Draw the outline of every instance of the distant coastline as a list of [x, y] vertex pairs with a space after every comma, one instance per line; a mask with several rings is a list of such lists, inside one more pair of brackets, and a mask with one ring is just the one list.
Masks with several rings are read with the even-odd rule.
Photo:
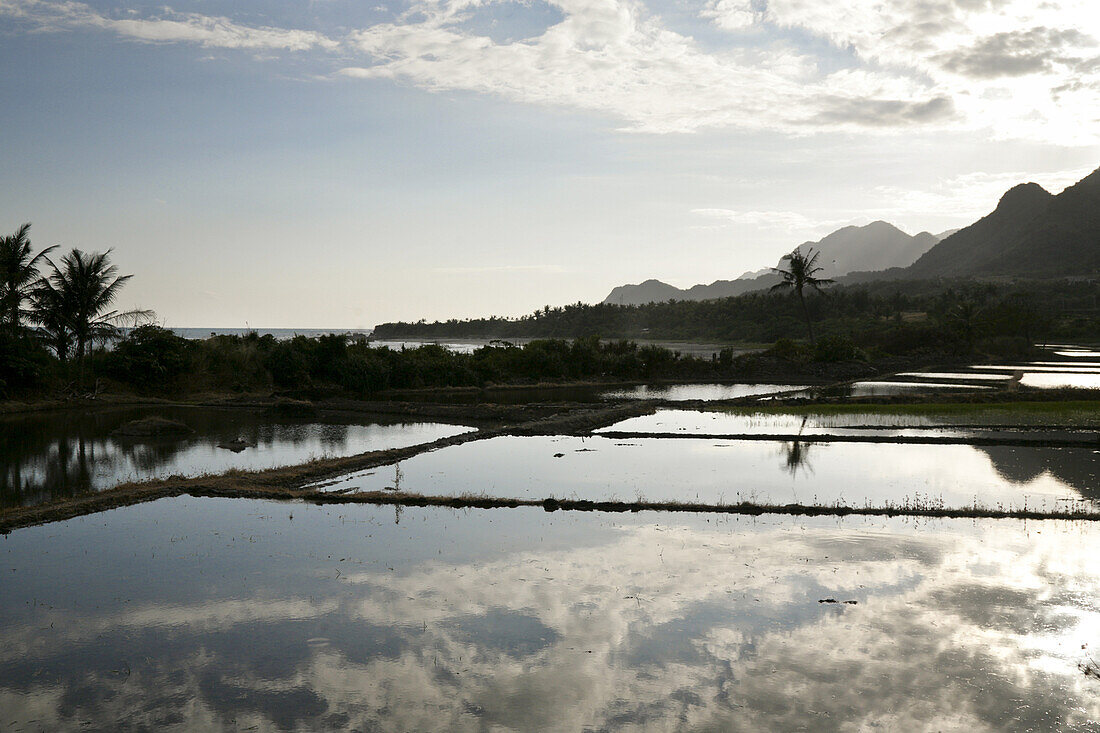
[[213, 335], [228, 335], [243, 336], [254, 331], [259, 335], [272, 335], [278, 340], [287, 340], [299, 335], [311, 338], [331, 334], [341, 334], [370, 336], [374, 329], [355, 329], [323, 328], [317, 329], [299, 328], [217, 328], [188, 327], [184, 328], [169, 328], [173, 333], [185, 339], [198, 340], [207, 338]]

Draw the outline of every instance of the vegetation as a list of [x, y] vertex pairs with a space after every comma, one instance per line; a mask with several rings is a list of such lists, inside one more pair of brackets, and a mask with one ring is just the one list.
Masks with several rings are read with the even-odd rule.
[[[109, 260], [110, 253], [85, 253], [77, 248], [65, 255], [58, 266], [47, 256], [56, 246], [49, 247], [34, 255], [29, 237], [30, 224], [24, 224], [13, 234], [0, 238], [0, 396], [23, 391], [44, 384], [48, 375], [58, 379], [71, 377], [65, 363], [75, 354], [77, 383], [82, 381], [85, 356], [94, 343], [103, 344], [121, 335], [121, 325], [151, 319], [149, 311], [120, 312], [109, 309], [129, 275], [120, 276]], [[38, 268], [43, 264], [48, 264], [53, 272], [43, 277]]]
[[[279, 341], [271, 336], [216, 336], [200, 341], [186, 340], [150, 322], [149, 311], [120, 312], [112, 307], [130, 275], [120, 275], [107, 253], [88, 253], [75, 249], [53, 262], [47, 249], [34, 254], [26, 225], [0, 243], [0, 397], [86, 392], [88, 384], [145, 393], [173, 395], [204, 392], [278, 392], [306, 396], [375, 394], [387, 390], [432, 387], [478, 387], [493, 384], [657, 379], [772, 379], [778, 377], [853, 378], [890, 366], [961, 360], [983, 355], [1000, 358], [1026, 357], [1037, 339], [1100, 338], [1100, 285], [1095, 282], [1000, 283], [898, 282], [835, 287], [808, 299], [804, 289], [819, 290], [830, 281], [817, 278], [816, 254], [791, 253], [781, 288], [797, 293], [759, 292], [713, 301], [673, 301], [643, 306], [575, 305], [540, 310], [524, 318], [381, 325], [375, 331], [376, 338], [533, 338], [522, 346], [498, 339], [466, 355], [433, 345], [397, 350], [337, 335]], [[774, 343], [766, 352], [737, 356], [728, 348], [701, 359], [641, 342], [645, 338]], [[805, 324], [811, 338], [807, 344], [788, 338]]]
[[789, 290], [793, 290], [797, 295], [805, 318], [811, 344], [815, 344], [815, 338], [810, 314], [806, 304], [804, 293], [805, 288], [809, 287], [821, 294], [823, 286], [831, 285], [835, 281], [815, 276], [824, 269], [816, 264], [821, 252], [813, 252], [812, 248], [804, 254], [798, 249], [783, 257], [781, 261], [785, 261], [789, 263], [786, 268], [772, 268], [775, 273], [781, 276], [783, 280], [770, 288], [771, 292]]
[[152, 316], [149, 311], [130, 311], [122, 313], [109, 309], [122, 287], [133, 276], [129, 275], [117, 276], [117, 268], [109, 262], [110, 250], [103, 253], [85, 253], [75, 248], [62, 258], [60, 266], [51, 262], [52, 274], [39, 280], [36, 289], [35, 320], [49, 325], [48, 333], [55, 346], [58, 358], [65, 361], [70, 343], [75, 346], [75, 358], [82, 362], [90, 344], [96, 341], [104, 342], [118, 335], [120, 324]]
[[[1100, 339], [1100, 281], [986, 282], [940, 280], [936, 281], [884, 281], [832, 287], [824, 295], [805, 300], [818, 336], [847, 337], [865, 351], [898, 354], [923, 350], [964, 355], [970, 350], [964, 322], [949, 315], [962, 302], [972, 302], [973, 350], [1010, 355], [1014, 344], [1021, 348], [1040, 340]], [[438, 322], [390, 323], [377, 326], [373, 335], [379, 339], [492, 338], [504, 339], [576, 337], [597, 334], [605, 338], [707, 340], [731, 343], [772, 343], [804, 329], [804, 317], [799, 302], [781, 293], [755, 292], [735, 297], [705, 301], [671, 301], [640, 306], [579, 303], [556, 308], [547, 307], [517, 319], [494, 318]]]
[[0, 323], [8, 336], [15, 337], [20, 335], [23, 320], [27, 314], [23, 307], [24, 303], [30, 299], [32, 290], [39, 281], [38, 265], [54, 247], [50, 247], [33, 256], [29, 235], [30, 223], [22, 225], [13, 235], [4, 236], [0, 241]]

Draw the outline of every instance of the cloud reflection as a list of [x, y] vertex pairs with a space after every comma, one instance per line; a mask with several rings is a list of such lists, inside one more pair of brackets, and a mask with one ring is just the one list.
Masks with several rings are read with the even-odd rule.
[[[390, 730], [771, 729], [1086, 729], [1100, 714], [1096, 685], [1077, 671], [1082, 644], [1096, 642], [1100, 616], [1091, 600], [1100, 589], [1092, 563], [1096, 531], [1080, 526], [1043, 524], [1039, 531], [1012, 523], [804, 523], [713, 524], [701, 519], [674, 526], [655, 524], [653, 515], [610, 525], [598, 514], [575, 519], [596, 541], [589, 547], [497, 553], [514, 513], [499, 513], [499, 529], [481, 538], [485, 556], [464, 562], [423, 561], [331, 576], [320, 561], [279, 558], [239, 571], [228, 548], [214, 562], [218, 572], [243, 575], [236, 598], [196, 598], [192, 604], [135, 600], [117, 607], [56, 609], [27, 615], [9, 595], [0, 654], [0, 708], [4, 723], [33, 720], [52, 728], [126, 720], [132, 726], [249, 727], [265, 730], [328, 727]], [[407, 518], [430, 543], [439, 514], [410, 512]], [[824, 597], [856, 600], [858, 605], [821, 605]]]

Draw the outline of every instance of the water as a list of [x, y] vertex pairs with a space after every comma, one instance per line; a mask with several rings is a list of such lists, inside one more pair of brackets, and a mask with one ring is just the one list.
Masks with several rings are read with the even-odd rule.
[[[338, 416], [298, 419], [276, 418], [249, 410], [167, 406], [83, 411], [42, 412], [0, 418], [0, 455], [4, 459], [0, 476], [0, 506], [17, 506], [109, 488], [123, 482], [179, 475], [191, 476], [237, 469], [258, 469], [303, 463], [314, 458], [340, 456], [421, 443], [471, 430], [462, 426], [405, 421], [369, 415]], [[184, 423], [195, 432], [180, 439], [167, 438], [137, 439], [114, 436], [112, 432], [129, 421], [156, 415]], [[248, 445], [237, 453], [218, 444], [241, 438]]]
[[1073, 347], [1067, 349], [1054, 351], [1053, 353], [1060, 356], [1072, 359], [1089, 358], [1100, 358], [1100, 350]]
[[458, 390], [393, 390], [379, 394], [381, 399], [414, 402], [457, 404], [497, 404], [522, 405], [536, 403], [559, 403], [563, 402], [596, 403], [603, 401], [606, 387], [591, 385], [579, 385], [577, 386], [548, 386], [513, 388], [493, 388]]
[[967, 384], [954, 382], [869, 380], [857, 382], [849, 386], [839, 388], [845, 396], [858, 397], [885, 396], [926, 392], [965, 390], [975, 391], [993, 389], [990, 385], [976, 384]]
[[926, 380], [957, 380], [980, 381], [994, 381], [1011, 380], [1013, 375], [1007, 374], [985, 374], [965, 372], [903, 372], [895, 376], [900, 377], [905, 377], [918, 378]]
[[[847, 435], [872, 434], [883, 435], [989, 435], [1047, 437], [1063, 438], [1073, 436], [1100, 444], [1097, 439], [1100, 410], [1029, 411], [1025, 409], [1013, 410], [990, 408], [938, 413], [932, 412], [906, 413], [898, 406], [898, 412], [849, 412], [818, 414], [662, 409], [651, 414], [627, 419], [597, 431], [731, 435], [750, 434], [798, 436], [820, 434]], [[998, 428], [995, 434], [990, 428]]]
[[982, 447], [946, 445], [814, 443], [812, 436], [782, 441], [720, 439], [615, 439], [603, 437], [522, 437], [506, 436], [448, 447], [388, 466], [354, 474], [324, 488], [331, 491], [384, 491], [393, 489], [430, 495], [483, 495], [508, 498], [543, 499], [547, 497], [629, 501], [633, 500], [726, 503], [745, 501], [859, 506], [884, 504], [965, 507], [976, 503], [988, 507], [1061, 509], [1082, 499], [1100, 500], [1100, 462], [1094, 448]]
[[1024, 386], [1043, 389], [1071, 388], [1084, 389], [1100, 389], [1100, 371], [1094, 373], [1082, 374], [1065, 373], [1051, 374], [1045, 374], [1029, 372], [1023, 375], [1020, 384]]
[[643, 385], [629, 388], [606, 391], [602, 396], [605, 400], [646, 400], [689, 401], [694, 400], [711, 401], [726, 400], [759, 395], [770, 395], [788, 392], [792, 393], [807, 389], [807, 385], [753, 384], [684, 384], [680, 385]]
[[531, 510], [459, 513], [436, 509], [405, 509], [397, 525], [393, 508], [292, 505], [250, 501], [178, 498], [0, 536], [0, 724], [6, 730], [135, 729], [561, 731], [627, 729], [668, 730], [1095, 730], [1100, 716], [1100, 684], [1082, 673], [1100, 642], [1099, 527], [1079, 524], [953, 521], [787, 520], [554, 513]]
[[[965, 371], [949, 373], [926, 372], [904, 373], [897, 377], [919, 380], [914, 385], [935, 380], [966, 380], [972, 383], [999, 381], [1008, 382], [1017, 378], [1020, 386], [1041, 389], [1074, 388], [1083, 389], [1100, 389], [1100, 363], [1080, 359], [1093, 359], [1100, 355], [1100, 351], [1076, 350], [1051, 350], [1051, 355], [1064, 357], [1058, 361], [1043, 360], [1024, 362], [1014, 364], [974, 365]], [[883, 385], [897, 384], [891, 380], [876, 384]], [[949, 382], [935, 385], [940, 388], [948, 386]]]
[[853, 396], [872, 396], [954, 389], [969, 389], [988, 388], [991, 383], [996, 387], [1000, 381], [1007, 384], [1017, 379], [1020, 386], [1039, 389], [1075, 388], [1082, 389], [1100, 389], [1100, 362], [1086, 360], [1100, 358], [1100, 352], [1082, 347], [1047, 347], [1046, 352], [1051, 357], [1062, 357], [1057, 360], [1039, 360], [1010, 364], [974, 365], [964, 370], [952, 372], [904, 372], [886, 380], [859, 382], [853, 385], [849, 394]]
[[516, 388], [488, 388], [477, 390], [445, 391], [427, 390], [395, 390], [383, 394], [383, 398], [404, 401], [463, 404], [487, 403], [502, 404], [522, 404], [556, 402], [592, 403], [637, 400], [690, 401], [720, 401], [750, 396], [788, 394], [793, 396], [808, 388], [804, 385], [695, 383], [671, 385], [642, 385], [611, 389], [604, 385], [545, 386]]

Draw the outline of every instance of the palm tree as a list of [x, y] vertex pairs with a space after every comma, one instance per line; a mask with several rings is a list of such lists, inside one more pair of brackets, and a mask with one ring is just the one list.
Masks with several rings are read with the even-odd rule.
[[32, 318], [38, 325], [38, 334], [55, 352], [59, 360], [63, 362], [67, 360], [72, 344], [72, 334], [69, 325], [69, 318], [62, 294], [51, 285], [48, 279], [42, 278], [32, 293]]
[[[90, 343], [118, 336], [120, 325], [127, 323], [135, 325], [152, 317], [151, 311], [137, 310], [122, 312], [109, 309], [121, 289], [131, 275], [117, 275], [117, 268], [109, 260], [111, 250], [101, 253], [86, 253], [76, 248], [62, 258], [60, 266], [52, 262], [53, 273], [43, 280], [35, 295], [36, 304], [42, 309], [37, 313], [37, 319], [54, 343], [55, 347], [67, 351], [70, 345], [75, 345], [75, 357], [82, 363]], [[64, 358], [59, 350], [59, 357]]]
[[19, 333], [22, 317], [25, 313], [23, 303], [30, 298], [34, 287], [39, 280], [38, 265], [55, 246], [48, 247], [32, 257], [32, 247], [28, 236], [30, 224], [26, 222], [13, 234], [0, 238], [0, 325], [13, 336]]
[[807, 324], [811, 344], [815, 344], [815, 340], [810, 315], [804, 298], [804, 289], [808, 286], [821, 293], [822, 286], [833, 284], [834, 280], [814, 277], [824, 269], [816, 265], [820, 252], [813, 252], [811, 247], [804, 255], [797, 249], [782, 258], [783, 261], [789, 261], [788, 269], [772, 268], [773, 272], [783, 276], [783, 281], [773, 286], [770, 290], [774, 291], [792, 288], [798, 295]]

